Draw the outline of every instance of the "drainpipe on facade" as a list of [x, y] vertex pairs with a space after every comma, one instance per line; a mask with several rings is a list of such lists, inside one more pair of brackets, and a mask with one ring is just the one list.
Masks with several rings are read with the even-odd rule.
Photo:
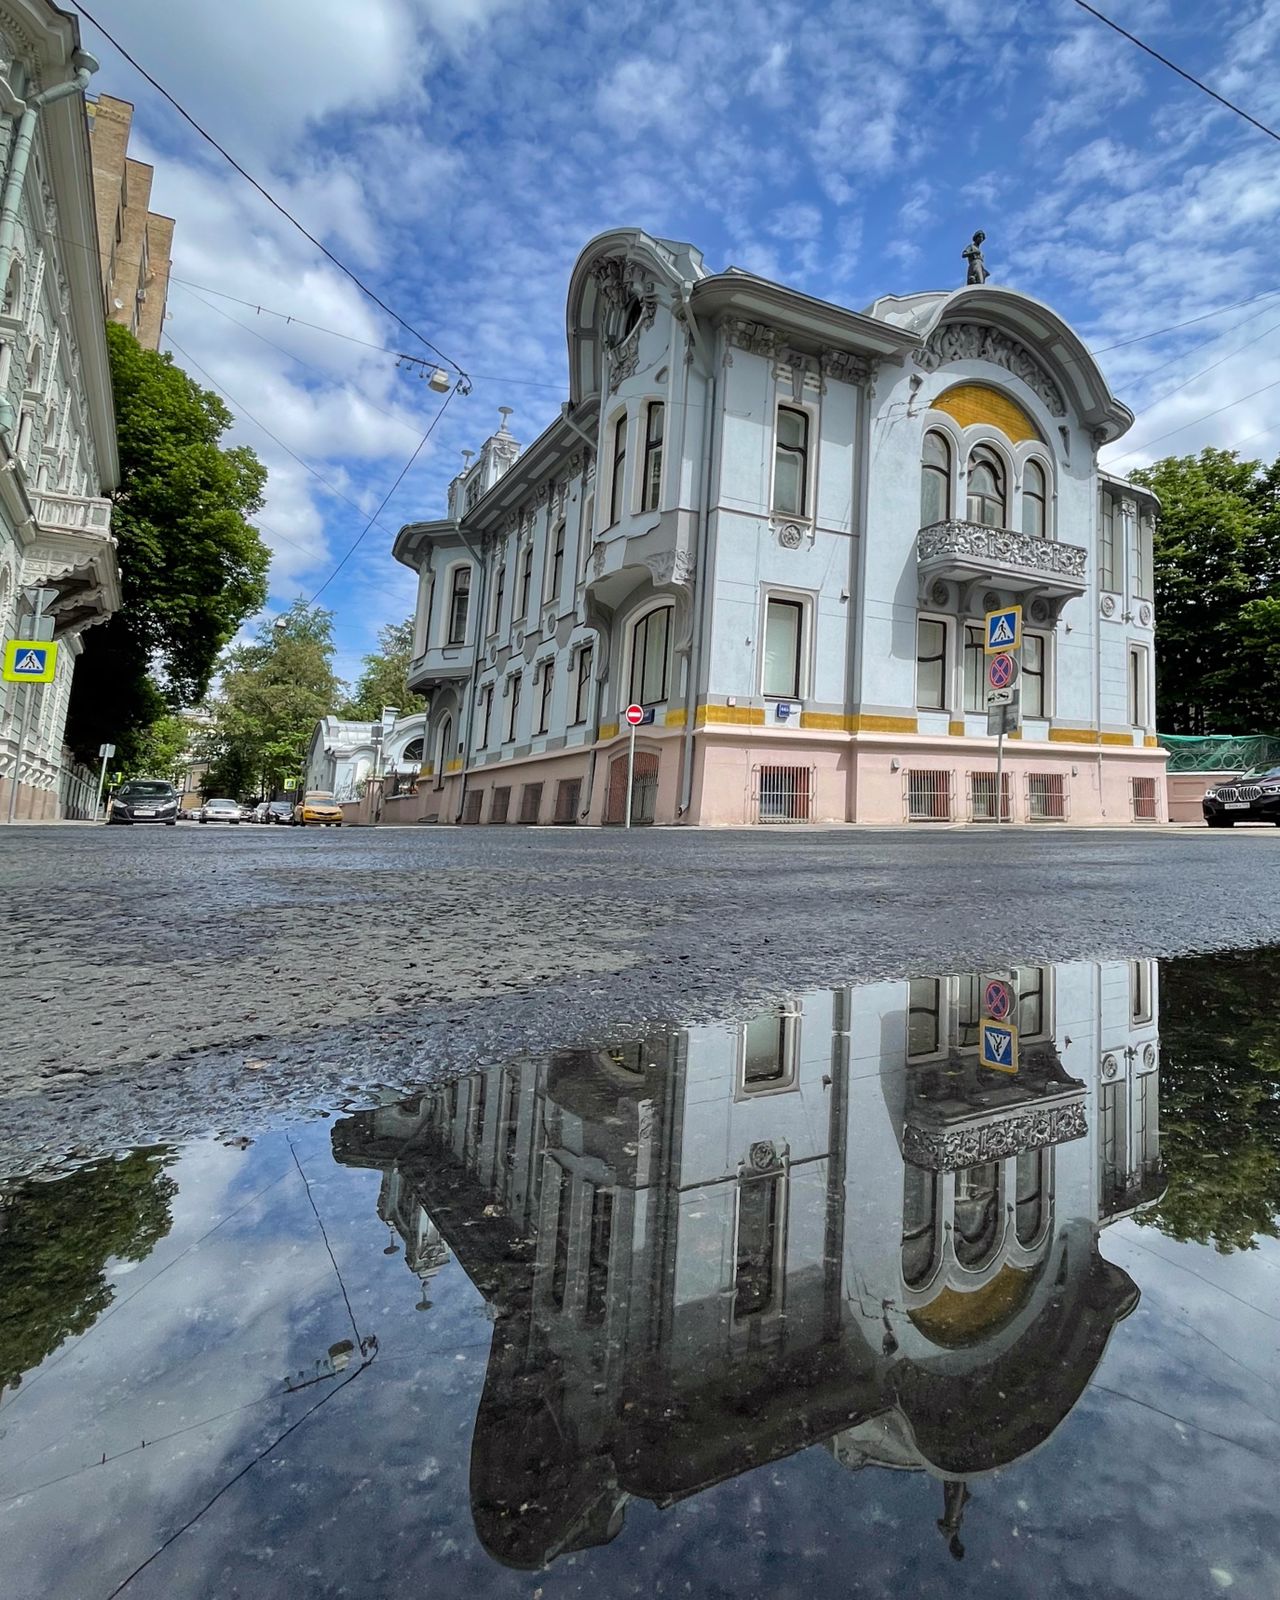
[[697, 352], [706, 371], [705, 403], [702, 431], [702, 450], [697, 562], [695, 584], [695, 623], [689, 661], [689, 679], [686, 692], [686, 714], [680, 796], [677, 816], [684, 818], [691, 803], [697, 703], [702, 654], [709, 616], [708, 576], [709, 568], [711, 482], [715, 436], [714, 427], [718, 389], [713, 358], [702, 337], [691, 305], [690, 292], [686, 287], [682, 297], [686, 335]]
[[[854, 470], [856, 477], [851, 504], [857, 508], [851, 519], [851, 540], [846, 617], [846, 682], [845, 695], [846, 715], [852, 716], [854, 706], [860, 703], [864, 680], [864, 630], [861, 598], [865, 595], [869, 514], [869, 488], [872, 420], [873, 416], [872, 395], [876, 379], [872, 374], [857, 390], [859, 412], [855, 448]], [[850, 770], [853, 787], [853, 821], [858, 816], [858, 782], [857, 745], [854, 741], [850, 753]]]
[[[77, 50], [73, 57], [75, 77], [41, 92], [24, 101], [14, 94], [7, 81], [3, 82], [4, 99], [11, 101], [14, 115], [21, 109], [9, 166], [0, 203], [0, 294], [7, 283], [15, 245], [20, 207], [39, 113], [46, 106], [86, 90], [89, 80], [99, 68], [99, 61], [87, 51]], [[0, 403], [0, 431], [9, 432], [13, 425], [12, 411], [7, 403]]]
[[[1093, 541], [1095, 582], [1095, 591], [1093, 595], [1093, 626], [1095, 642], [1095, 656], [1093, 674], [1094, 685], [1095, 733], [1098, 743], [1096, 760], [1100, 815], [1106, 817], [1102, 739], [1101, 694], [1101, 665], [1103, 618], [1101, 611], [1102, 576], [1100, 558], [1102, 492], [1101, 487], [1094, 496], [1095, 524]], [[1097, 452], [1095, 449], [1093, 459], [1096, 482]]]

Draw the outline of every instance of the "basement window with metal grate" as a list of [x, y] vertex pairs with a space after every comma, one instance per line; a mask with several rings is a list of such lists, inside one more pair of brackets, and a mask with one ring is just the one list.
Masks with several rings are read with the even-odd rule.
[[581, 780], [577, 779], [559, 780], [556, 792], [554, 820], [557, 825], [576, 825], [581, 795]]
[[519, 820], [522, 824], [537, 824], [540, 813], [543, 783], [528, 783], [522, 787]]
[[805, 766], [769, 764], [756, 769], [755, 795], [758, 821], [762, 823], [779, 822], [806, 822], [812, 818], [813, 769]]
[[1028, 818], [1032, 821], [1061, 821], [1067, 818], [1067, 795], [1065, 778], [1061, 773], [1028, 773]]
[[945, 770], [911, 769], [907, 771], [907, 798], [908, 820], [913, 821], [950, 821], [952, 814], [951, 773]]
[[468, 791], [464, 803], [462, 820], [465, 825], [475, 825], [480, 823], [484, 795], [482, 790], [478, 789]]
[[[996, 822], [996, 773], [992, 771], [969, 773], [970, 820], [976, 822]], [[1010, 776], [1007, 772], [1002, 774], [1002, 822], [1012, 821], [1012, 806]]]
[[508, 818], [511, 790], [509, 786], [497, 786], [492, 792], [490, 811], [490, 823], [506, 823]]
[[1131, 794], [1133, 817], [1134, 821], [1157, 821], [1157, 811], [1156, 779], [1147, 777], [1133, 777], [1131, 781]]

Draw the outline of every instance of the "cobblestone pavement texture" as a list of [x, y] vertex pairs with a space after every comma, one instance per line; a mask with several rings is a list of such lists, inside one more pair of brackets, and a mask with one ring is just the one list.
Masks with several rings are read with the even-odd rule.
[[981, 970], [1017, 961], [1169, 954], [1280, 942], [1280, 834], [1271, 829], [1215, 834], [1010, 829], [663, 831], [206, 829], [0, 829], [0, 896], [5, 922], [0, 1021], [0, 1174], [73, 1162], [105, 1149], [210, 1131], [240, 1136], [279, 1120], [361, 1105], [482, 1059], [641, 1035], [649, 1025], [739, 1014], [794, 990], [918, 971]]

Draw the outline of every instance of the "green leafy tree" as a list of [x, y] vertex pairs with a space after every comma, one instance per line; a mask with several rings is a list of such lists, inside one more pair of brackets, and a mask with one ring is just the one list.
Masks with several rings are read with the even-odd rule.
[[1280, 1237], [1280, 1016], [1266, 998], [1280, 989], [1280, 951], [1275, 950], [1162, 963], [1161, 1009], [1160, 1138], [1168, 1185], [1160, 1203], [1137, 1219], [1179, 1240], [1213, 1245], [1223, 1253], [1253, 1247], [1257, 1237]]
[[125, 764], [115, 759], [111, 765], [129, 777], [144, 776], [171, 779], [179, 767], [190, 742], [190, 730], [179, 716], [167, 711], [136, 733], [130, 758]]
[[267, 472], [250, 448], [219, 444], [233, 417], [216, 394], [201, 388], [166, 356], [144, 350], [125, 327], [107, 324], [121, 473], [111, 521], [117, 538], [123, 603], [120, 613], [84, 633], [84, 653], [74, 678], [67, 725], [67, 741], [82, 758], [92, 759], [100, 742], [115, 742], [125, 765], [136, 759], [144, 730], [168, 709], [195, 704], [205, 695], [217, 657], [245, 618], [264, 604], [269, 553], [250, 519], [261, 505]]
[[316, 723], [339, 703], [345, 687], [333, 672], [332, 613], [297, 600], [286, 614], [261, 628], [255, 641], [232, 650], [225, 658], [220, 696], [214, 701], [215, 726], [208, 740], [209, 769], [202, 783], [202, 792], [241, 798], [254, 793], [274, 794], [286, 778], [300, 773]]
[[395, 706], [402, 715], [421, 710], [425, 704], [425, 698], [407, 687], [407, 675], [413, 652], [414, 621], [411, 617], [400, 623], [387, 625], [379, 630], [377, 652], [364, 656], [364, 668], [356, 682], [351, 698], [341, 707], [341, 715], [356, 721], [377, 721], [384, 706]]
[[0, 1197], [0, 1390], [20, 1384], [22, 1374], [37, 1366], [69, 1337], [85, 1332], [113, 1299], [107, 1263], [112, 1259], [140, 1262], [171, 1229], [170, 1203], [177, 1186], [164, 1170], [166, 1154], [151, 1150], [82, 1169], [56, 1182], [27, 1185]]
[[1206, 448], [1197, 456], [1166, 458], [1132, 476], [1157, 491], [1162, 507], [1154, 541], [1157, 616], [1157, 719], [1162, 732], [1188, 734], [1280, 731], [1280, 461], [1265, 469], [1256, 461], [1240, 461], [1233, 451]]

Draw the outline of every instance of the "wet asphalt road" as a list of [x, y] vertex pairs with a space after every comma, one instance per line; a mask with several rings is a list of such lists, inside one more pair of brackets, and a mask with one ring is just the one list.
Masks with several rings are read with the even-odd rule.
[[1280, 941], [1280, 830], [1238, 830], [1232, 834], [1012, 829], [573, 832], [569, 830], [296, 830], [168, 827], [0, 829], [5, 961], [0, 1007], [0, 1173], [160, 1137], [214, 1130], [236, 1135], [315, 1107], [352, 1107], [476, 1060], [636, 1034], [644, 1023], [731, 1014], [798, 988], [919, 971], [973, 970], [1016, 961], [1169, 954]]

